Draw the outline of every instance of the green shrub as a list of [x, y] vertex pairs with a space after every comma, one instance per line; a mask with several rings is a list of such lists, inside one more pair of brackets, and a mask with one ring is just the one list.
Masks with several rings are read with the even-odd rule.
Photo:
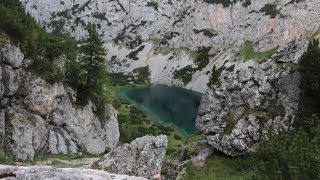
[[147, 6], [152, 7], [157, 11], [158, 11], [158, 3], [153, 1], [149, 2], [147, 2]]
[[271, 179], [320, 179], [320, 118], [314, 117], [309, 120], [309, 124], [313, 125], [309, 132], [302, 128], [297, 128], [288, 132], [282, 131], [277, 135], [271, 134], [268, 141], [263, 142], [260, 146], [257, 154], [259, 158], [263, 163], [261, 167], [261, 171], [265, 174]]
[[301, 90], [299, 108], [299, 116], [301, 123], [299, 121], [295, 121], [295, 123], [299, 128], [303, 125], [307, 125], [308, 120], [305, 119], [305, 117], [308, 118], [314, 114], [320, 114], [320, 57], [320, 49], [318, 40], [314, 40], [310, 42], [308, 49], [302, 56], [300, 62], [300, 73], [302, 81], [301, 80], [300, 88]]
[[6, 156], [5, 154], [0, 153], [0, 164], [5, 165], [15, 165], [14, 161]]
[[27, 58], [33, 59], [34, 61], [31, 67], [33, 71], [46, 80], [50, 82], [64, 81], [63, 75], [64, 76], [60, 70], [54, 62], [54, 60], [65, 54], [68, 60], [72, 58], [76, 58], [76, 51], [75, 40], [69, 36], [65, 35], [58, 34], [48, 33], [43, 29], [41, 25], [37, 23], [31, 15], [25, 13], [24, 9], [21, 4], [18, 0], [6, 0], [0, 2], [0, 32], [7, 34], [14, 43], [18, 44], [20, 48], [23, 52]]
[[231, 180], [237, 180], [260, 179], [266, 179], [262, 174], [261, 175], [257, 169], [259, 165], [255, 158], [253, 161], [248, 161], [246, 157], [233, 158], [227, 157], [223, 155], [218, 155], [216, 156], [212, 156], [206, 159], [205, 166], [202, 167], [196, 164], [191, 161], [189, 161], [187, 165], [186, 174], [183, 178], [185, 180], [212, 180], [216, 179]]
[[211, 88], [215, 85], [218, 87], [222, 86], [221, 85], [221, 82], [220, 77], [221, 73], [223, 70], [223, 68], [221, 68], [217, 69], [215, 65], [212, 69], [211, 74], [209, 79], [209, 83], [208, 81], [207, 86]]
[[254, 44], [250, 41], [246, 41], [243, 46], [243, 47], [240, 52], [240, 53], [246, 60], [255, 59], [259, 61], [263, 60], [270, 57], [272, 55], [276, 53], [277, 49], [275, 48], [267, 51], [261, 52], [256, 52], [254, 49]]
[[265, 15], [269, 15], [271, 18], [275, 18], [277, 15], [281, 15], [281, 14], [277, 9], [275, 4], [267, 4], [259, 11], [265, 13]]
[[189, 65], [181, 69], [174, 72], [173, 74], [173, 78], [178, 79], [178, 78], [181, 79], [184, 84], [185, 85], [189, 83], [192, 80], [192, 76], [195, 71], [195, 68], [194, 68]]
[[225, 7], [228, 7], [233, 4], [233, 0], [203, 0], [203, 2], [210, 4], [221, 4]]

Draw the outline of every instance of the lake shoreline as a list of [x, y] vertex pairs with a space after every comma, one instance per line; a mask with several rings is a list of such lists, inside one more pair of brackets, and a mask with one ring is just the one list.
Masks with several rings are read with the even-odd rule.
[[[160, 90], [164, 90], [166, 94], [167, 93], [172, 91], [175, 93], [177, 93], [173, 91], [177, 90], [178, 94], [182, 92], [183, 96], [181, 97], [183, 98], [177, 99], [181, 101], [186, 101], [187, 100], [191, 102], [194, 102], [189, 100], [189, 98], [185, 97], [184, 96], [189, 95], [191, 100], [192, 99], [197, 99], [197, 103], [199, 100], [199, 105], [201, 98], [202, 94], [197, 92], [195, 92], [190, 90], [177, 87], [172, 87], [164, 85], [152, 85], [154, 86], [144, 87], [136, 87], [131, 88], [131, 87], [119, 89], [116, 93], [117, 97], [118, 97], [126, 101], [135, 106], [141, 110], [145, 113], [147, 117], [150, 117], [150, 120], [155, 123], [158, 123], [162, 125], [167, 126], [174, 128], [177, 132], [185, 138], [192, 134], [192, 133], [196, 131], [196, 128], [194, 127], [195, 122], [192, 122], [192, 125], [189, 125], [188, 130], [185, 129], [174, 123], [172, 119], [166, 118], [161, 117], [161, 113], [159, 116], [154, 110], [156, 108], [149, 107], [145, 104], [137, 102], [134, 98], [130, 97], [129, 92], [134, 91], [138, 91], [142, 90], [146, 91], [146, 89], [147, 89], [152, 91], [154, 87], [158, 92]], [[190, 126], [193, 126], [193, 128], [190, 128]], [[189, 123], [191, 122], [186, 122]]]

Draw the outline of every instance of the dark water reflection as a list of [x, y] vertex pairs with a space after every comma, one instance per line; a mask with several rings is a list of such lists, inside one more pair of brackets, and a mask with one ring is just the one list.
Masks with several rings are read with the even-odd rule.
[[118, 95], [136, 105], [143, 110], [153, 117], [156, 122], [166, 125], [172, 126], [181, 132], [182, 134], [187, 135], [192, 134], [196, 130], [195, 125], [195, 121], [202, 94], [200, 93], [185, 89], [176, 87], [171, 87], [163, 85], [158, 85], [147, 88], [138, 88], [124, 89], [119, 91]]

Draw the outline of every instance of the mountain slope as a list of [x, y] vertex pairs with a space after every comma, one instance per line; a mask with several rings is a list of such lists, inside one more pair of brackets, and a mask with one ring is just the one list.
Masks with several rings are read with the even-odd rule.
[[[319, 29], [320, 3], [316, 0], [297, 1], [283, 0], [264, 0], [238, 1], [224, 4], [210, 3], [190, 0], [178, 1], [169, 0], [163, 1], [128, 0], [104, 1], [89, 0], [73, 1], [69, 0], [57, 2], [32, 0], [22, 0], [27, 10], [49, 30], [60, 30], [65, 28], [79, 38], [85, 36], [84, 25], [92, 21], [99, 25], [101, 34], [106, 42], [106, 46], [109, 51], [109, 58], [115, 62], [112, 69], [116, 72], [123, 72], [128, 73], [139, 67], [149, 66], [151, 73], [151, 83], [173, 84], [186, 87], [203, 93], [207, 88], [208, 78], [213, 66], [231, 66], [236, 62], [246, 59], [238, 53], [245, 47], [245, 41], [253, 42], [255, 52], [263, 52], [284, 47], [295, 38], [306, 38]], [[205, 52], [209, 59], [198, 58], [201, 51], [202, 46], [209, 47], [210, 51]], [[269, 54], [262, 54], [262, 59], [268, 58]]]

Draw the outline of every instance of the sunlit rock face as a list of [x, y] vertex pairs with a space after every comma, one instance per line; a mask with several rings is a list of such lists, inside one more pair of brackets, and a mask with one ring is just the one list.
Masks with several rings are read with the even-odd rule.
[[[129, 0], [102, 1], [96, 0], [66, 0], [58, 2], [47, 0], [21, 0], [27, 10], [50, 31], [65, 29], [78, 38], [82, 38], [86, 33], [84, 26], [89, 22], [94, 22], [98, 25], [101, 34], [105, 41], [105, 45], [108, 49], [108, 58], [115, 62], [112, 71], [128, 73], [139, 67], [149, 66], [151, 74], [151, 82], [165, 84], [183, 86], [203, 93], [207, 88], [210, 72], [213, 66], [222, 66], [237, 63], [243, 59], [237, 55], [245, 41], [251, 41], [255, 43], [255, 50], [264, 51], [274, 48], [283, 48], [295, 38], [303, 39], [319, 29], [320, 15], [320, 2], [316, 0], [306, 0], [298, 3], [290, 0], [261, 0], [237, 1], [233, 4], [208, 4], [201, 1], [190, 0], [176, 1], [167, 0], [161, 1]], [[195, 50], [201, 46], [211, 47], [209, 62], [203, 67], [197, 68], [199, 64], [195, 60]], [[189, 72], [191, 67], [196, 68], [190, 72], [191, 80], [184, 82], [177, 72], [185, 70], [186, 66]]]

